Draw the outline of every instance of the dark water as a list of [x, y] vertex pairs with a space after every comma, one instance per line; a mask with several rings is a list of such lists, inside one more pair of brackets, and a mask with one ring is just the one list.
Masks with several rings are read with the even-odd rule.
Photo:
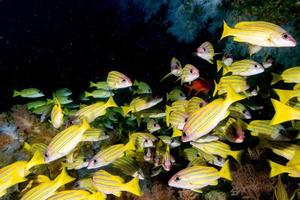
[[166, 32], [166, 26], [159, 17], [154, 18], [147, 23], [144, 23], [144, 16], [133, 8], [128, 8], [126, 13], [120, 11], [113, 1], [107, 0], [97, 1], [93, 0], [89, 1], [80, 0], [76, 1], [37, 1], [3, 0], [0, 4], [1, 17], [0, 22], [0, 93], [1, 97], [0, 110], [7, 110], [20, 100], [11, 98], [13, 89], [21, 89], [29, 87], [37, 87], [44, 91], [49, 98], [56, 88], [69, 87], [76, 95], [87, 88], [90, 80], [96, 81], [105, 79], [107, 72], [114, 70], [118, 70], [126, 74], [133, 79], [147, 81], [155, 89], [161, 89], [165, 86], [158, 83], [160, 78], [169, 71], [169, 62], [172, 56], [177, 56], [183, 60], [202, 62], [190, 55], [199, 43], [189, 44], [178, 43], [175, 38]]

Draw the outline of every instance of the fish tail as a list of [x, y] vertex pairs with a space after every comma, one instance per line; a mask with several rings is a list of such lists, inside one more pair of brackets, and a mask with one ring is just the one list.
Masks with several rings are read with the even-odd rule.
[[226, 100], [230, 105], [235, 102], [241, 100], [245, 99], [246, 97], [235, 92], [232, 88], [233, 87], [229, 87], [228, 90]]
[[218, 60], [217, 61], [217, 72], [219, 72], [222, 68], [223, 66], [222, 61]]
[[47, 99], [47, 104], [51, 104], [55, 102], [51, 99]]
[[243, 151], [231, 151], [231, 156], [236, 160], [239, 162], [240, 162], [241, 155]]
[[281, 75], [274, 73], [272, 73], [273, 78], [271, 82], [271, 85], [273, 85], [282, 79], [281, 76]]
[[136, 79], [133, 84], [133, 86], [137, 86], [138, 85], [138, 81]]
[[231, 30], [233, 29], [229, 27], [225, 21], [223, 21], [223, 32], [221, 37], [219, 41], [228, 36], [231, 35]]
[[288, 167], [279, 164], [271, 161], [269, 161], [270, 167], [271, 167], [270, 178], [271, 178], [280, 174], [288, 172]]
[[218, 84], [214, 79], [214, 83], [215, 87], [213, 93], [213, 97], [215, 97], [215, 96], [218, 92]]
[[14, 90], [13, 93], [13, 97], [20, 96], [21, 94], [22, 93], [16, 90]]
[[226, 160], [226, 161], [223, 166], [219, 172], [220, 177], [224, 178], [230, 181], [232, 181], [232, 177], [230, 172], [229, 161], [230, 160]]
[[275, 110], [275, 114], [272, 119], [270, 123], [271, 125], [275, 125], [283, 122], [292, 120], [297, 118], [295, 111], [292, 107], [286, 105], [274, 99], [271, 99], [273, 106]]
[[7, 190], [5, 189], [1, 191], [0, 192], [0, 198], [6, 194], [7, 192]]
[[140, 178], [136, 177], [134, 178], [130, 181], [124, 185], [124, 189], [129, 192], [138, 196], [141, 196], [141, 190], [139, 184], [139, 179]]
[[58, 98], [55, 96], [53, 96], [53, 100], [54, 104], [59, 105], [60, 108], [60, 104]]
[[165, 109], [166, 115], [166, 124], [169, 128], [170, 124], [170, 114], [172, 110], [170, 106], [166, 106], [166, 111]]
[[24, 142], [23, 147], [24, 149], [28, 151], [33, 153], [34, 150], [33, 149], [31, 145], [26, 142]]
[[90, 86], [88, 87], [95, 87], [96, 85], [94, 82], [90, 81]]
[[223, 69], [222, 76], [227, 75], [225, 74], [229, 73], [229, 68], [227, 66], [223, 66]]
[[65, 167], [63, 167], [61, 174], [56, 177], [55, 180], [57, 182], [61, 185], [64, 185], [76, 179], [72, 177], [68, 175], [68, 174]]
[[168, 93], [166, 95], [166, 101], [168, 101], [170, 97]]
[[129, 106], [121, 106], [123, 113], [124, 116], [128, 116], [126, 115], [131, 111], [131, 107]]
[[85, 98], [86, 97], [92, 96], [92, 94], [86, 91], [84, 93]]
[[104, 193], [97, 191], [98, 192], [94, 192], [94, 193], [90, 195], [88, 199], [91, 200], [100, 200], [104, 199], [102, 200], [106, 199], [106, 195]]
[[286, 104], [289, 100], [290, 99], [294, 96], [293, 95], [292, 91], [282, 90], [278, 89], [274, 89], [274, 90], [279, 97], [281, 103], [282, 102], [284, 104]]
[[27, 164], [26, 166], [26, 170], [28, 170], [37, 165], [44, 164], [45, 162], [44, 158], [39, 151], [36, 151], [31, 159]]
[[128, 143], [127, 143], [125, 148], [127, 149], [125, 150], [135, 150], [136, 149], [135, 146], [135, 138], [131, 136], [129, 136], [129, 140]]
[[174, 127], [173, 126], [173, 130], [172, 137], [177, 137], [182, 136], [182, 131], [181, 131], [178, 129]]
[[115, 102], [112, 96], [111, 95], [106, 103], [106, 108], [113, 107], [118, 107], [118, 106]]

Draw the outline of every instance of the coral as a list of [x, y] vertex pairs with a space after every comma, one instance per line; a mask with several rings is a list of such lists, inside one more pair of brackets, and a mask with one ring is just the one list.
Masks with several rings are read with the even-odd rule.
[[16, 106], [12, 108], [11, 116], [12, 116], [15, 122], [17, 127], [22, 131], [24, 131], [28, 132], [34, 127], [33, 125], [38, 122], [37, 118], [28, 111], [25, 106]]
[[178, 191], [180, 199], [185, 200], [194, 200], [199, 199], [199, 194], [190, 190], [182, 189], [184, 190], [180, 190]]
[[214, 190], [211, 191], [205, 194], [204, 198], [206, 199], [204, 200], [225, 200], [227, 199], [227, 195], [223, 192], [218, 191]]

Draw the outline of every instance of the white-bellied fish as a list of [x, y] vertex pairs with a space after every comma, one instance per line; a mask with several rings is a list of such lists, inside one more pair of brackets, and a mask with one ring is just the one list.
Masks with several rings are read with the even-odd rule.
[[57, 100], [55, 96], [54, 98], [55, 104], [52, 109], [51, 114], [51, 119], [50, 123], [52, 124], [54, 128], [58, 129], [59, 128], [63, 125], [64, 115], [63, 111], [61, 107], [61, 105], [58, 100]]
[[117, 71], [112, 71], [110, 72], [109, 72], [107, 77], [107, 81], [106, 81], [109, 87], [114, 90], [124, 88], [131, 87], [132, 85], [132, 81], [125, 75]]
[[57, 90], [54, 92], [55, 97], [56, 96], [69, 96], [73, 93], [72, 92], [70, 89], [66, 88], [61, 88]]
[[[49, 104], [54, 103], [56, 103], [56, 100], [61, 104], [62, 105], [68, 104], [73, 102], [73, 100], [68, 96], [57, 96], [53, 95], [53, 101], [52, 99], [47, 99], [47, 103]], [[55, 100], [54, 99], [55, 97], [57, 99]]]
[[115, 95], [114, 94], [113, 92], [109, 90], [98, 89], [96, 90], [95, 90], [91, 92], [89, 92], [85, 91], [85, 97], [101, 98], [107, 98]]
[[182, 71], [182, 66], [180, 62], [177, 58], [173, 57], [170, 62], [170, 73], [166, 74], [160, 81], [162, 81], [171, 75], [173, 75], [177, 77], [179, 77], [181, 75]]
[[255, 45], [266, 47], [294, 47], [297, 43], [293, 37], [282, 28], [274, 24], [268, 22], [260, 21], [246, 21], [237, 23], [233, 28], [229, 27], [224, 20], [223, 32], [220, 40], [228, 36], [233, 36], [234, 41], [239, 42], [243, 42]]
[[212, 129], [216, 127], [220, 121], [221, 121], [229, 115], [229, 110], [230, 105], [237, 101], [241, 100], [245, 98], [245, 96], [243, 96], [234, 92], [232, 88], [229, 88], [227, 95], [225, 100], [220, 98], [215, 100], [201, 108], [197, 111], [191, 114], [186, 122], [183, 130], [184, 134], [181, 138], [183, 142], [186, 142], [194, 140], [209, 133]]
[[122, 172], [123, 173], [129, 176], [136, 177], [137, 177], [141, 180], [145, 179], [144, 178], [144, 174], [142, 170], [139, 166], [136, 160], [135, 160], [129, 156], [125, 156], [125, 157], [120, 158], [116, 160], [112, 163], [112, 167], [116, 169], [117, 170], [121, 170]]
[[152, 92], [152, 90], [150, 86], [145, 82], [140, 81], [140, 82], [136, 80], [135, 80], [133, 84], [133, 92], [134, 96], [136, 94], [151, 94]]
[[200, 73], [199, 75], [199, 70], [194, 66], [190, 64], [186, 64], [182, 70], [182, 72], [179, 78], [177, 79], [180, 80], [181, 80], [181, 86], [184, 83], [190, 83], [199, 77]]
[[[233, 74], [231, 75], [249, 76], [256, 75], [261, 73], [265, 71], [264, 70], [263, 66], [255, 61], [246, 59], [238, 61], [232, 63], [232, 65], [227, 67], [228, 66], [223, 66], [223, 75], [223, 76], [230, 72]], [[221, 67], [222, 67], [222, 66], [218, 66], [218, 68]]]
[[28, 110], [29, 108], [29, 110], [33, 109], [43, 106], [47, 104], [47, 101], [46, 101], [40, 100], [42, 101], [38, 101], [30, 102], [26, 104]]
[[140, 111], [145, 110], [154, 106], [161, 102], [164, 99], [160, 97], [153, 98], [145, 97], [135, 97], [128, 106], [123, 106], [121, 107], [123, 111], [125, 117], [129, 112], [135, 113]]
[[251, 114], [244, 105], [238, 102], [237, 102], [233, 104], [232, 104], [229, 109], [230, 113], [230, 115], [234, 117], [238, 117], [242, 119], [250, 119], [252, 118]]
[[95, 88], [105, 90], [109, 90], [112, 88], [109, 87], [107, 82], [103, 81], [98, 82], [94, 83], [95, 82], [90, 81], [90, 87], [97, 87]]
[[82, 139], [83, 135], [86, 130], [90, 128], [90, 127], [86, 120], [84, 118], [81, 125], [73, 125], [62, 131], [55, 136], [51, 141], [47, 148], [45, 155], [45, 161], [48, 163], [58, 159], [65, 156], [73, 150]]
[[207, 41], [205, 42], [198, 47], [197, 50], [196, 55], [201, 58], [207, 61], [212, 64], [214, 63], [213, 61], [213, 57], [216, 55], [214, 51], [213, 45], [209, 42]]
[[137, 148], [143, 148], [154, 147], [154, 142], [157, 141], [157, 138], [153, 135], [150, 133], [139, 132], [136, 132], [132, 133], [130, 137], [134, 140], [135, 140], [135, 144], [139, 147]]
[[186, 98], [186, 96], [182, 90], [178, 88], [176, 88], [171, 91], [169, 92], [171, 93], [167, 93], [166, 96], [167, 102], [168, 100], [172, 101], [181, 100], [185, 100]]
[[137, 177], [134, 178], [130, 181], [126, 183], [125, 182], [120, 176], [113, 175], [104, 170], [100, 170], [95, 173], [94, 174], [92, 178], [92, 183], [97, 190], [102, 192], [106, 194], [112, 194], [119, 197], [120, 196], [122, 191], [126, 191], [141, 197], [141, 192], [139, 184], [139, 178]]
[[43, 92], [38, 89], [34, 88], [26, 88], [28, 89], [24, 89], [20, 91], [14, 90], [13, 95], [13, 97], [21, 96], [22, 97], [30, 98], [34, 98], [43, 97], [44, 96]]
[[161, 129], [161, 128], [160, 124], [153, 119], [149, 119], [147, 122], [147, 130], [151, 133], [153, 133]]
[[207, 102], [201, 98], [199, 97], [195, 97], [196, 96], [192, 97], [192, 98], [188, 100], [188, 104], [186, 110], [187, 114], [190, 115], [194, 112], [196, 111], [207, 104]]
[[238, 75], [232, 75], [228, 76], [225, 76], [221, 77], [220, 81], [215, 86], [214, 93], [213, 91], [213, 96], [217, 95], [215, 94], [221, 95], [227, 93], [227, 92], [230, 87], [237, 93], [239, 93], [244, 92], [250, 88], [250, 87], [247, 83], [246, 78]]

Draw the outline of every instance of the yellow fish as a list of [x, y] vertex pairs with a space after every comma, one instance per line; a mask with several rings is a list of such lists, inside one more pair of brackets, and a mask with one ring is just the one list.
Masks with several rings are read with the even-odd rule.
[[45, 160], [48, 164], [50, 162], [58, 159], [65, 156], [73, 150], [82, 139], [83, 135], [86, 130], [90, 128], [89, 124], [87, 123], [85, 119], [84, 118], [81, 125], [73, 125], [64, 130], [56, 135], [51, 141], [49, 145], [47, 147], [45, 155]]
[[214, 186], [218, 184], [218, 179], [220, 178], [224, 178], [231, 181], [232, 179], [230, 172], [229, 165], [229, 160], [227, 160], [224, 165], [219, 172], [215, 167], [200, 166], [198, 165], [186, 168], [178, 172], [174, 175], [171, 178], [168, 183], [169, 186], [179, 188], [195, 190], [201, 189], [209, 185], [214, 185]]
[[298, 153], [296, 154], [295, 154], [293, 158], [288, 162], [287, 162], [286, 166], [282, 165], [279, 164], [271, 161], [269, 161], [270, 167], [271, 167], [270, 178], [278, 175], [284, 173], [288, 173], [288, 176], [298, 178], [300, 177], [300, 154]]
[[171, 70], [170, 73], [169, 73], [163, 77], [160, 81], [161, 82], [165, 79], [171, 75], [173, 75], [177, 77], [179, 77], [181, 75], [182, 71], [182, 66], [180, 62], [177, 58], [173, 57], [170, 62], [170, 66]]
[[106, 195], [104, 193], [98, 192], [91, 193], [87, 191], [83, 190], [64, 190], [66, 191], [61, 191], [56, 193], [47, 199], [48, 200], [104, 200], [106, 199]]
[[106, 194], [114, 194], [114, 195], [119, 197], [120, 196], [122, 191], [126, 191], [136, 195], [139, 196], [141, 195], [141, 192], [139, 184], [139, 178], [137, 177], [133, 178], [130, 182], [124, 183], [124, 181], [121, 177], [113, 175], [103, 170], [99, 170], [94, 174], [92, 178], [92, 182], [94, 186], [97, 190], [102, 192]]
[[284, 122], [294, 120], [299, 120], [300, 118], [300, 109], [296, 108], [293, 108], [284, 104], [283, 103], [278, 101], [274, 99], [271, 99], [273, 106], [275, 110], [275, 114], [272, 119], [270, 123], [271, 125], [275, 125]]
[[244, 92], [250, 88], [250, 87], [247, 83], [246, 78], [241, 76], [235, 75], [231, 75], [229, 76], [224, 76], [220, 79], [219, 83], [215, 83], [215, 89], [213, 93], [213, 96], [217, 95], [215, 94], [221, 95], [227, 93], [227, 91], [230, 87], [237, 93], [239, 93]]
[[19, 183], [26, 181], [28, 179], [24, 178], [31, 172], [29, 170], [33, 167], [44, 163], [44, 159], [41, 154], [37, 151], [36, 151], [30, 161], [17, 161], [14, 163], [4, 167], [0, 169], [0, 197], [4, 196], [7, 192], [7, 189], [12, 186]]
[[55, 104], [53, 108], [52, 107], [51, 115], [51, 119], [50, 123], [52, 124], [54, 128], [59, 128], [61, 127], [63, 123], [63, 119], [64, 115], [62, 110], [61, 105], [55, 96], [54, 99]]
[[130, 137], [128, 142], [125, 146], [125, 144], [117, 144], [104, 149], [99, 151], [94, 157], [90, 160], [87, 168], [90, 169], [99, 168], [99, 167], [108, 165], [113, 162], [117, 159], [122, 157], [125, 153], [125, 151], [130, 150], [134, 150], [135, 148], [135, 139]]
[[135, 113], [140, 111], [145, 110], [154, 106], [161, 102], [163, 99], [160, 97], [155, 98], [141, 97], [137, 97], [132, 100], [129, 106], [123, 106], [121, 107], [123, 111], [125, 117], [129, 112]]
[[237, 23], [233, 28], [229, 27], [224, 20], [223, 33], [220, 40], [228, 36], [233, 36], [234, 41], [239, 42], [243, 42], [248, 43], [254, 45], [265, 47], [294, 47], [297, 43], [293, 37], [282, 28], [274, 24], [268, 22], [260, 21], [246, 21]]
[[197, 50], [196, 55], [201, 58], [208, 61], [209, 63], [213, 64], [213, 57], [217, 54], [214, 51], [213, 45], [209, 42], [207, 41], [205, 42], [198, 47]]
[[199, 77], [200, 73], [199, 75], [199, 70], [194, 66], [190, 64], [186, 64], [188, 65], [185, 65], [180, 76], [177, 80], [180, 80], [181, 78], [181, 85], [186, 82], [190, 83]]
[[45, 200], [52, 196], [58, 188], [76, 179], [74, 178], [69, 176], [67, 173], [65, 168], [63, 168], [63, 169], [60, 175], [59, 175], [53, 180], [44, 180], [46, 181], [42, 183], [35, 187], [31, 189], [22, 196], [21, 200]]
[[115, 90], [116, 89], [126, 88], [132, 86], [132, 81], [125, 75], [117, 71], [112, 71], [108, 73], [107, 79], [106, 81], [108, 85], [110, 88]]
[[229, 109], [230, 105], [237, 101], [241, 100], [245, 98], [245, 96], [243, 96], [234, 92], [232, 88], [229, 88], [227, 95], [225, 100], [220, 98], [215, 100], [201, 108], [197, 111], [191, 114], [186, 122], [183, 130], [184, 134], [181, 138], [183, 142], [186, 142], [194, 140], [198, 138], [207, 134], [217, 126], [219, 122], [226, 118], [229, 114], [230, 113], [228, 109]]
[[114, 101], [113, 97], [110, 97], [106, 103], [102, 102], [95, 103], [88, 106], [82, 108], [78, 111], [76, 112], [75, 116], [79, 118], [84, 118], [90, 123], [96, 119], [97, 117], [102, 116], [106, 114], [106, 109], [112, 107], [118, 107], [116, 103]]
[[218, 68], [223, 67], [223, 76], [230, 72], [233, 74], [231, 75], [249, 76], [255, 75], [260, 73], [264, 72], [264, 70], [263, 66], [255, 61], [247, 59], [242, 60], [238, 61], [232, 63], [232, 65], [228, 67], [224, 65], [218, 66]]
[[281, 80], [282, 80], [286, 83], [300, 83], [300, 67], [292, 67], [282, 72], [282, 74], [280, 75], [273, 73], [272, 72], [273, 78], [271, 84], [272, 85], [276, 83]]

